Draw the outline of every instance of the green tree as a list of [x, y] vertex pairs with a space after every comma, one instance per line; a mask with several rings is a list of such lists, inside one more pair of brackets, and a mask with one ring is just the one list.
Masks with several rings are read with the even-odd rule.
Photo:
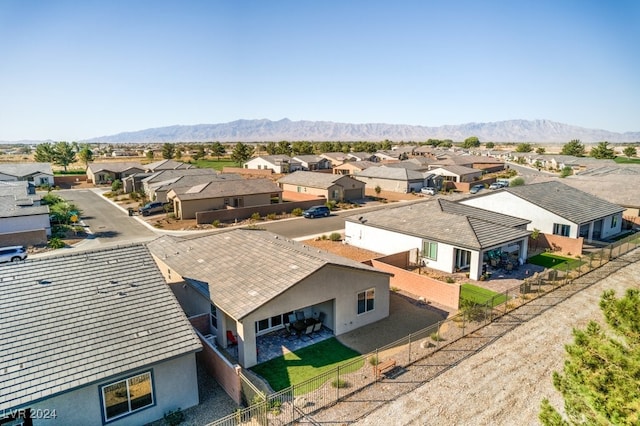
[[88, 144], [83, 144], [85, 145], [81, 146], [79, 151], [77, 155], [78, 155], [79, 160], [83, 162], [85, 166], [85, 171], [88, 167], [88, 165], [92, 160], [93, 162], [93, 152], [89, 146]]
[[509, 185], [510, 187], [521, 186], [525, 184], [525, 182], [523, 178], [522, 177], [518, 177], [512, 180], [511, 180]]
[[624, 148], [623, 153], [627, 158], [635, 157], [636, 155], [636, 148], [633, 146], [628, 146]]
[[252, 154], [251, 149], [248, 145], [241, 143], [237, 143], [235, 146], [231, 155], [231, 160], [240, 165], [241, 165], [250, 159]]
[[36, 162], [49, 163], [53, 162], [55, 158], [53, 145], [50, 143], [41, 143], [36, 146], [36, 149], [34, 154], [34, 158]]
[[173, 158], [175, 154], [175, 145], [171, 143], [164, 143], [162, 147], [162, 158], [167, 160]]
[[182, 158], [183, 152], [183, 148], [180, 146], [179, 146], [175, 148], [174, 158], [177, 160], [181, 160]]
[[53, 161], [55, 165], [63, 166], [65, 173], [67, 170], [67, 166], [72, 163], [76, 161], [76, 155], [72, 145], [67, 142], [61, 141], [56, 143], [53, 147], [54, 156]]
[[278, 148], [275, 142], [268, 142], [265, 146], [265, 151], [266, 151], [268, 155], [276, 155], [278, 152]]
[[519, 143], [516, 147], [516, 152], [525, 153], [527, 153], [533, 151], [533, 147], [528, 143]]
[[583, 144], [582, 144], [580, 140], [574, 139], [564, 145], [561, 151], [561, 155], [570, 155], [578, 157], [584, 156], [585, 152], [585, 148]]
[[198, 145], [195, 151], [192, 155], [192, 158], [197, 161], [198, 160], [204, 158], [206, 154], [204, 145]]
[[312, 143], [307, 141], [303, 141], [301, 142], [294, 142], [292, 145], [292, 154], [299, 155], [304, 155], [313, 154], [314, 152], [314, 148]]
[[573, 174], [573, 169], [569, 166], [564, 166], [560, 173], [560, 177], [563, 178], [564, 178]]
[[487, 149], [491, 149], [495, 147], [495, 144], [492, 142], [487, 142], [485, 145], [485, 146]]
[[282, 155], [291, 155], [292, 150], [291, 145], [288, 141], [279, 141], [277, 147], [277, 154]]
[[477, 136], [472, 136], [465, 139], [462, 145], [463, 148], [467, 149], [480, 146], [480, 142]]
[[154, 157], [154, 153], [152, 149], [148, 149], [145, 154], [145, 158], [148, 160], [153, 161]]
[[535, 152], [540, 155], [541, 155], [545, 154], [546, 150], [544, 147], [538, 147]]
[[592, 148], [590, 152], [590, 156], [597, 159], [613, 159], [616, 157], [614, 149], [608, 147], [608, 142], [600, 142], [596, 147]]
[[212, 156], [215, 156], [219, 162], [221, 156], [223, 156], [226, 152], [226, 151], [223, 145], [219, 142], [215, 142], [210, 146]]
[[564, 408], [568, 418], [566, 420], [545, 398], [542, 402], [539, 418], [543, 425], [636, 425], [640, 423], [640, 394], [637, 387], [640, 382], [640, 304], [640, 290], [631, 287], [622, 298], [616, 299], [614, 290], [607, 290], [603, 294], [599, 305], [604, 315], [606, 326], [601, 326], [594, 321], [589, 322], [584, 330], [573, 329], [574, 342], [565, 347], [567, 354], [562, 373], [553, 372], [553, 383], [555, 388], [560, 391], [564, 399]]

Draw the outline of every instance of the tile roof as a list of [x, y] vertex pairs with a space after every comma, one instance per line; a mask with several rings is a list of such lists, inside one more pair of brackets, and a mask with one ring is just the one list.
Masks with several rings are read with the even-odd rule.
[[242, 179], [238, 180], [221, 181], [215, 180], [188, 187], [177, 187], [171, 189], [179, 200], [191, 200], [216, 198], [245, 195], [271, 193], [281, 193], [282, 189], [274, 182], [268, 179]]
[[153, 182], [165, 181], [171, 179], [184, 176], [215, 176], [219, 174], [215, 170], [207, 168], [202, 169], [196, 168], [191, 169], [163, 170], [152, 173], [150, 176], [148, 176], [141, 181], [150, 183]]
[[442, 169], [447, 171], [453, 174], [460, 176], [471, 174], [477, 174], [482, 172], [481, 170], [459, 165], [445, 165], [441, 166], [434, 166], [430, 168], [432, 172], [438, 169]]
[[241, 319], [258, 308], [320, 269], [328, 265], [336, 265], [353, 269], [378, 273], [382, 272], [361, 263], [313, 248], [266, 231], [241, 229], [185, 239], [168, 236], [163, 236], [147, 244], [154, 255], [187, 280], [208, 283], [209, 296], [214, 303], [229, 315], [236, 319]]
[[34, 205], [34, 200], [28, 196], [24, 196], [17, 198], [12, 195], [0, 195], [0, 218], [5, 218], [49, 214], [49, 207], [46, 205]]
[[95, 162], [89, 164], [88, 168], [94, 173], [104, 171], [118, 173], [124, 172], [133, 169], [138, 169], [141, 171], [145, 171], [145, 166], [144, 166], [137, 162], [105, 162], [95, 163]]
[[380, 166], [378, 167], [370, 167], [355, 173], [355, 176], [369, 177], [383, 179], [397, 180], [402, 181], [421, 180], [425, 179], [423, 173], [414, 170], [410, 170], [402, 167], [396, 167]]
[[521, 219], [469, 206], [465, 206], [439, 199], [404, 206], [375, 211], [345, 218], [345, 220], [379, 228], [475, 250], [490, 248], [505, 243], [526, 237], [532, 232], [517, 228], [529, 222]]
[[0, 393], [0, 411], [21, 406], [138, 368], [200, 350], [202, 346], [146, 247], [141, 244], [124, 247], [35, 259], [20, 263], [3, 266], [0, 270]]
[[297, 171], [279, 179], [277, 182], [287, 184], [298, 185], [316, 188], [326, 189], [336, 184], [340, 179], [352, 181], [354, 179], [347, 176], [328, 173], [313, 172], [307, 171]]
[[152, 183], [149, 186], [157, 191], [166, 190], [177, 188], [192, 187], [204, 183], [221, 181], [242, 180], [242, 175], [228, 173], [224, 174], [219, 174], [207, 175], [201, 174], [180, 176], [165, 180]]
[[166, 159], [144, 165], [145, 170], [158, 171], [163, 170], [186, 169], [190, 169], [194, 167], [193, 165], [182, 162], [177, 161], [170, 159]]
[[53, 176], [52, 168], [50, 163], [40, 163], [37, 162], [33, 163], [0, 163], [0, 174], [3, 174], [19, 178], [24, 177], [38, 173], [47, 174]]
[[324, 161], [328, 160], [318, 155], [314, 155], [310, 154], [311, 155], [298, 155], [293, 157], [292, 160], [295, 160], [300, 162], [311, 163], [315, 163]]
[[621, 206], [614, 204], [565, 184], [555, 181], [548, 181], [539, 183], [505, 188], [504, 190], [531, 203], [539, 206], [574, 223], [579, 224], [588, 222], [621, 212], [624, 210]]

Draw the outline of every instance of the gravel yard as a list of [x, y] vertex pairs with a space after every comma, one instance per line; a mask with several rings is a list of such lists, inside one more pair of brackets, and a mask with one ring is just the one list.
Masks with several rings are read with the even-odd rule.
[[564, 345], [572, 341], [571, 328], [585, 326], [590, 319], [602, 319], [598, 304], [602, 291], [613, 288], [620, 297], [627, 288], [640, 286], [637, 278], [640, 274], [640, 248], [632, 252], [575, 281], [572, 285], [535, 300], [475, 333], [425, 359], [410, 366], [402, 373], [378, 383], [333, 406], [314, 414], [311, 421], [323, 424], [396, 425], [539, 425], [538, 414], [541, 400], [546, 396], [554, 406], [562, 409], [563, 401], [560, 394], [554, 389], [551, 380], [552, 372], [561, 370], [565, 354]]

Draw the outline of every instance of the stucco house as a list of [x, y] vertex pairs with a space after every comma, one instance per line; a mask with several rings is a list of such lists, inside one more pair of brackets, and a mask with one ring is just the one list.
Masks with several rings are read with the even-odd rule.
[[137, 162], [102, 162], [98, 163], [94, 162], [89, 164], [87, 170], [87, 181], [96, 184], [107, 184], [119, 179], [121, 180], [131, 175], [145, 172], [145, 166], [144, 166]]
[[173, 206], [176, 219], [195, 219], [197, 212], [231, 208], [267, 205], [273, 202], [282, 203], [282, 189], [275, 183], [268, 179], [233, 179], [229, 180], [211, 179], [209, 181], [192, 186], [172, 188], [167, 194], [167, 199]]
[[301, 170], [307, 171], [324, 170], [331, 170], [331, 163], [329, 160], [318, 155], [297, 155], [291, 159], [301, 164]]
[[181, 170], [192, 169], [196, 167], [194, 165], [170, 159], [164, 159], [162, 160], [144, 165], [145, 169], [145, 172], [156, 172], [164, 170]]
[[219, 174], [215, 170], [207, 168], [192, 168], [188, 169], [182, 169], [162, 170], [154, 172], [131, 175], [123, 180], [126, 193], [130, 188], [139, 191], [143, 191], [149, 199], [166, 202], [166, 195], [172, 184], [178, 181], [186, 182], [185, 179], [200, 178], [200, 181], [196, 182], [190, 181], [194, 185], [206, 181], [206, 179], [212, 179]]
[[464, 166], [450, 165], [449, 166], [431, 167], [430, 172], [434, 174], [442, 177], [444, 181], [461, 182], [472, 182], [481, 178], [482, 176], [482, 170], [480, 170]]
[[41, 204], [41, 198], [35, 191], [28, 181], [0, 181], [0, 246], [46, 244], [48, 238], [51, 234], [51, 229], [49, 213], [49, 207]]
[[0, 163], [0, 181], [27, 181], [36, 186], [46, 185], [53, 186], [54, 184], [54, 176], [51, 165], [50, 163]]
[[339, 335], [385, 318], [389, 313], [389, 274], [361, 263], [322, 251], [265, 231], [238, 229], [184, 240], [166, 235], [150, 242], [148, 246], [188, 316], [211, 313], [211, 322], [219, 345], [228, 346], [227, 330], [237, 337], [238, 363], [247, 369], [257, 363], [256, 336], [283, 329], [289, 314], [295, 311], [302, 312], [309, 318], [322, 313], [324, 326]]
[[528, 230], [536, 229], [545, 234], [559, 235], [564, 237], [577, 238], [582, 237], [587, 241], [608, 239], [620, 233], [622, 228], [622, 214], [624, 208], [557, 181], [548, 181], [539, 183], [505, 188], [462, 200], [463, 204], [480, 208], [529, 220]]
[[354, 177], [365, 182], [367, 188], [374, 189], [378, 186], [384, 191], [404, 193], [416, 192], [428, 184], [428, 178], [432, 174], [408, 169], [403, 167], [389, 167], [384, 165], [377, 167], [369, 167], [359, 172], [355, 173]]
[[287, 191], [317, 195], [325, 198], [330, 201], [360, 200], [365, 198], [365, 183], [350, 176], [337, 175], [333, 174], [302, 171], [298, 171], [281, 178], [277, 181], [283, 191]]
[[[147, 248], [142, 245], [127, 246], [30, 260], [0, 267], [0, 395], [0, 423], [45, 425], [49, 424], [99, 426], [106, 424], [120, 426], [145, 424], [162, 418], [168, 411], [188, 408], [199, 403], [195, 353], [202, 350], [202, 345], [160, 272]], [[39, 413], [28, 423], [20, 423], [20, 416], [28, 411]]]
[[298, 161], [293, 159], [287, 155], [269, 155], [265, 156], [259, 156], [252, 159], [243, 164], [243, 168], [247, 169], [268, 170], [272, 170], [273, 172], [278, 174], [289, 173], [302, 169], [302, 164]]
[[351, 161], [351, 158], [346, 153], [338, 152], [329, 152], [325, 153], [320, 153], [320, 157], [324, 158], [330, 161], [332, 167], [335, 167], [345, 163]]
[[477, 280], [482, 274], [482, 267], [490, 251], [497, 251], [509, 253], [520, 259], [527, 259], [528, 237], [531, 232], [526, 230], [527, 220], [505, 215], [444, 200], [439, 199], [431, 201], [359, 214], [345, 219], [345, 243], [387, 255], [411, 250], [415, 261], [431, 268], [451, 273], [457, 270], [468, 270], [470, 279]]
[[375, 162], [369, 161], [350, 161], [342, 164], [338, 166], [333, 167], [333, 173], [341, 175], [353, 175], [357, 173], [370, 167], [379, 166], [379, 164]]

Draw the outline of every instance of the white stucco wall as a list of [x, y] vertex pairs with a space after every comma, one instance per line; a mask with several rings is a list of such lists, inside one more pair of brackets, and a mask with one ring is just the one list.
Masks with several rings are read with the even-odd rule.
[[148, 368], [138, 369], [126, 374], [113, 377], [95, 384], [91, 385], [47, 399], [29, 406], [32, 411], [39, 409], [41, 413], [50, 412], [55, 409], [56, 419], [34, 419], [32, 424], [45, 426], [55, 424], [65, 425], [100, 426], [104, 425], [101, 404], [101, 386], [151, 370], [153, 379], [154, 399], [155, 405], [132, 414], [108, 423], [115, 426], [135, 426], [145, 424], [162, 418], [165, 413], [171, 410], [185, 409], [199, 404], [195, 354], [190, 354], [178, 358], [154, 365]]
[[579, 230], [578, 225], [570, 221], [505, 191], [500, 191], [487, 195], [467, 198], [460, 201], [460, 203], [529, 220], [532, 222], [527, 225], [527, 229], [532, 231], [537, 229], [546, 234], [553, 234], [554, 223], [570, 225], [570, 237], [577, 238]]
[[282, 167], [278, 165], [275, 165], [261, 158], [255, 158], [245, 163], [245, 168], [252, 169], [270, 169], [274, 171], [274, 173], [282, 173]]

